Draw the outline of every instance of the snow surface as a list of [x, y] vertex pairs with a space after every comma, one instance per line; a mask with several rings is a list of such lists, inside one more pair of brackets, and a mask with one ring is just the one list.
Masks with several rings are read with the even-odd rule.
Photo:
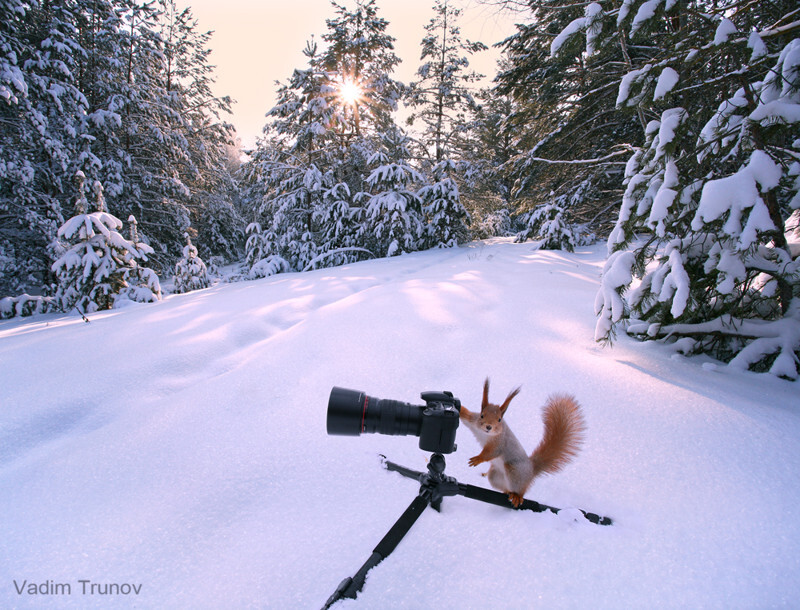
[[[593, 342], [593, 303], [606, 253], [604, 244], [580, 249], [574, 254], [536, 251], [529, 245], [496, 240], [340, 267], [224, 285], [92, 315], [88, 325], [80, 317], [51, 314], [0, 322], [0, 603], [1, 607], [320, 608], [344, 577], [354, 574], [417, 493], [417, 483], [380, 469], [377, 453], [415, 469], [424, 469], [426, 456], [413, 437], [328, 437], [325, 431], [326, 400], [334, 384], [419, 405], [419, 391], [449, 389], [475, 409], [487, 374], [498, 397], [523, 384], [506, 418], [529, 452], [541, 436], [540, 407], [551, 392], [570, 391], [583, 403], [589, 431], [583, 453], [562, 473], [536, 482], [526, 497], [560, 507], [580, 507], [616, 519], [608, 528], [563, 516], [512, 511], [459, 497], [445, 498], [442, 513], [427, 509], [394, 554], [372, 571], [358, 600], [341, 602], [340, 608], [758, 608], [788, 606], [800, 599], [800, 394], [796, 383], [726, 368], [706, 358], [686, 359], [661, 344], [642, 344], [621, 336], [613, 349]], [[458, 432], [459, 450], [447, 457], [447, 473], [468, 484], [487, 484], [466, 461], [480, 449], [463, 427]], [[81, 596], [78, 582], [141, 584], [139, 596]], [[72, 583], [71, 596], [18, 596], [13, 581]]]

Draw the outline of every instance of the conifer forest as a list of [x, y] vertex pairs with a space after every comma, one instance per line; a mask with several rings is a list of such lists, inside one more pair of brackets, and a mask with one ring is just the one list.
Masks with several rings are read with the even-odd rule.
[[[265, 125], [253, 150], [243, 150], [228, 119], [234, 101], [214, 95], [212, 33], [201, 31], [191, 11], [168, 0], [5, 0], [0, 3], [0, 318], [59, 311], [83, 316], [130, 301], [154, 302], [166, 294], [202, 289], [214, 281], [245, 281], [498, 237], [534, 242], [539, 248], [572, 250], [598, 242], [607, 243], [608, 255], [595, 301], [597, 342], [613, 342], [620, 333], [675, 344], [686, 354], [702, 353], [744, 368], [796, 380], [800, 374], [800, 10], [795, 0], [482, 0], [491, 10], [515, 12], [516, 32], [503, 41], [468, 41], [459, 28], [464, 2], [433, 0], [419, 48], [412, 82], [396, 81], [395, 37], [376, 0], [331, 1], [324, 31], [309, 32], [304, 61], [276, 85], [274, 100], [264, 100]], [[493, 44], [503, 53], [494, 74], [478, 75], [470, 62]]]

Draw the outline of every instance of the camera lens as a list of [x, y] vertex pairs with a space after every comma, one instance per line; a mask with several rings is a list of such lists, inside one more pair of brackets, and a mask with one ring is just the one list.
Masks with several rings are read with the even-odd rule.
[[364, 416], [369, 398], [365, 393], [338, 387], [334, 387], [331, 392], [328, 405], [327, 420], [327, 434], [332, 435], [359, 436], [363, 429]]
[[357, 436], [363, 433], [376, 433], [388, 435], [410, 435], [419, 436], [422, 426], [422, 407], [399, 401], [371, 397], [362, 392], [335, 387], [331, 391], [328, 405], [327, 422], [327, 432], [331, 435]]

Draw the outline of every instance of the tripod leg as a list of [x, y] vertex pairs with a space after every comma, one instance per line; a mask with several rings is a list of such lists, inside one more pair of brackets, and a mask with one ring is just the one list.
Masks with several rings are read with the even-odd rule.
[[346, 578], [339, 586], [323, 607], [325, 610], [344, 597], [354, 599], [364, 586], [367, 573], [374, 567], [391, 554], [428, 505], [429, 500], [418, 495], [374, 549], [372, 554], [354, 576]]
[[[506, 494], [476, 486], [458, 483], [458, 489], [457, 494], [468, 498], [511, 509], [528, 510], [539, 513], [549, 511], [557, 514], [561, 509], [545, 505], [525, 498], [519, 507], [514, 507]], [[417, 480], [421, 480], [425, 473], [408, 468], [385, 459], [383, 463], [386, 469], [397, 472], [406, 477]], [[613, 525], [613, 520], [609, 517], [603, 516], [579, 509], [586, 519], [592, 523], [600, 525]], [[433, 507], [439, 510], [437, 503], [432, 503]]]
[[511, 509], [522, 509], [531, 510], [535, 512], [543, 512], [549, 510], [557, 514], [559, 509], [547, 506], [531, 500], [523, 499], [523, 503], [518, 508], [514, 507], [511, 503], [507, 494], [467, 484], [460, 485], [459, 495], [491, 504]]
[[[487, 489], [466, 484], [459, 484], [459, 495], [469, 498], [512, 509], [523, 510], [530, 510], [536, 512], [543, 512], [548, 511], [558, 514], [561, 509], [545, 505], [525, 498], [519, 507], [515, 507], [511, 504], [507, 495], [502, 493]], [[594, 524], [603, 525], [613, 525], [613, 519], [579, 509], [586, 519]]]
[[421, 477], [425, 475], [425, 473], [408, 468], [390, 461], [384, 461], [384, 465], [387, 470], [397, 472], [403, 476], [409, 478], [417, 480]]

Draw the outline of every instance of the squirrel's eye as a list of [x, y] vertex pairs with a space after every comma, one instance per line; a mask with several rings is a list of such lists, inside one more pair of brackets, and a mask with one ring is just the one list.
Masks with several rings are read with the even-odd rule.
[[480, 416], [480, 419], [483, 419], [484, 417], [484, 416], [482, 413]]
[[498, 422], [501, 422], [502, 421], [502, 417], [498, 419]]

